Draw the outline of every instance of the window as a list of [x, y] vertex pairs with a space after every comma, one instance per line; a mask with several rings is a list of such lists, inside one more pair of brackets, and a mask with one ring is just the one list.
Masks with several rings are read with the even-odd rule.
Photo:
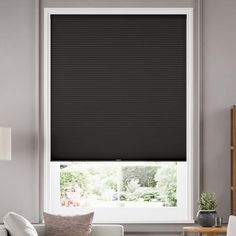
[[[192, 9], [157, 9], [153, 8], [139, 9], [85, 9], [46, 9], [45, 14], [45, 41], [44, 76], [45, 80], [44, 87], [44, 135], [45, 179], [45, 193], [44, 197], [45, 203], [44, 210], [54, 213], [72, 214], [77, 213], [85, 213], [89, 211], [95, 211], [95, 223], [134, 223], [141, 222], [145, 223], [166, 222], [182, 222], [192, 220], [192, 186], [193, 170], [192, 172], [193, 155], [192, 151], [193, 147], [193, 119], [192, 115], [193, 111], [192, 64]], [[150, 158], [148, 163], [140, 160], [137, 162], [120, 161], [98, 162], [78, 162], [72, 157], [73, 162], [55, 162], [61, 160], [55, 158], [54, 162], [50, 162], [51, 158], [51, 122], [50, 117], [51, 105], [50, 82], [51, 77], [50, 32], [50, 18], [51, 14], [161, 14], [181, 14], [186, 16], [186, 75], [186, 161], [178, 162], [178, 158], [174, 161], [162, 162], [154, 160]], [[69, 147], [72, 143], [67, 142]], [[89, 161], [94, 161], [91, 157]], [[60, 150], [56, 152], [60, 154]]]
[[[186, 162], [69, 162], [51, 162], [51, 184], [52, 188], [51, 195], [51, 211], [55, 213], [68, 214], [75, 214], [79, 212], [86, 212], [95, 210], [95, 222], [152, 222], [151, 215], [160, 221], [168, 217], [168, 221], [187, 218], [186, 214], [187, 200], [186, 198], [187, 194], [187, 167]], [[141, 218], [139, 213], [137, 218], [133, 213], [139, 210], [142, 216]], [[112, 212], [108, 219], [103, 212]]]
[[141, 162], [129, 163], [125, 162], [117, 163], [108, 163], [96, 162], [92, 163], [75, 162], [67, 164], [61, 162], [60, 167], [60, 206], [63, 207], [112, 207], [116, 206], [133, 207], [137, 206], [146, 207], [177, 207], [177, 163], [173, 162], [166, 163], [162, 162], [157, 163]]

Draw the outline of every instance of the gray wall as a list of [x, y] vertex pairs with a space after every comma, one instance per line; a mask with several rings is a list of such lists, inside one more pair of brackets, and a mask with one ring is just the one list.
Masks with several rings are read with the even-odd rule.
[[236, 0], [204, 0], [203, 3], [203, 75], [203, 189], [216, 192], [216, 196], [219, 202], [218, 212], [226, 219], [229, 213], [230, 205], [230, 117], [229, 110], [232, 104], [236, 104], [236, 33], [235, 29], [236, 21]]
[[38, 78], [36, 75], [37, 67], [36, 69], [35, 24], [35, 1], [31, 0], [0, 0], [0, 126], [7, 126], [12, 127], [12, 161], [6, 162], [0, 160], [0, 223], [2, 220], [3, 215], [9, 211], [15, 211], [26, 216], [33, 221], [38, 221], [39, 202], [38, 165], [37, 137], [38, 135], [37, 127], [38, 123], [37, 112], [37, 88]]
[[[10, 126], [13, 130], [13, 151], [12, 162], [0, 162], [0, 220], [7, 211], [14, 210], [24, 215], [32, 221], [37, 223], [39, 214], [39, 181], [38, 138], [38, 79], [37, 26], [38, 2], [31, 0], [0, 0], [0, 80], [0, 126]], [[236, 0], [204, 0], [202, 8], [203, 35], [202, 40], [202, 122], [202, 164], [201, 189], [209, 191], [215, 191], [219, 204], [218, 212], [227, 220], [230, 210], [230, 122], [229, 109], [232, 104], [236, 104], [236, 95], [235, 91], [236, 85], [236, 31], [234, 30], [236, 21]], [[52, 0], [41, 0], [41, 7], [63, 7], [68, 6], [89, 7], [162, 7], [170, 4], [174, 7], [196, 7], [197, 0], [149, 0], [145, 1], [137, 0], [126, 0], [122, 1], [112, 0], [91, 1], [83, 0], [70, 0], [66, 1]], [[136, 231], [143, 231], [143, 235], [148, 231], [155, 233], [157, 226], [153, 225], [140, 226], [130, 225], [125, 227], [129, 233], [134, 235]], [[160, 226], [161, 231], [172, 231], [167, 235], [174, 235], [176, 231], [180, 231], [180, 225], [174, 225], [170, 227]]]

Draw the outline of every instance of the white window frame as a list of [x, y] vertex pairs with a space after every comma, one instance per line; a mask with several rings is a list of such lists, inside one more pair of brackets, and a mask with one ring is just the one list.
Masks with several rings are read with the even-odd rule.
[[[176, 195], [177, 199], [177, 207], [153, 207], [149, 206], [145, 207], [138, 207], [138, 201], [136, 207], [123, 206], [109, 207], [65, 207], [60, 205], [60, 164], [70, 164], [65, 162], [50, 162], [50, 178], [51, 188], [50, 195], [51, 197], [50, 212], [56, 214], [69, 215], [80, 214], [84, 214], [93, 211], [95, 212], [94, 221], [96, 223], [154, 223], [161, 222], [163, 223], [168, 221], [173, 223], [177, 220], [183, 220], [187, 221], [187, 178], [187, 162], [177, 162], [177, 191]], [[123, 164], [123, 162], [117, 162], [117, 166]], [[149, 166], [149, 162], [147, 162], [143, 165]], [[142, 164], [138, 162], [138, 165]], [[120, 202], [117, 200], [117, 204]]]
[[[95, 218], [95, 223], [190, 223], [194, 222], [194, 210], [193, 201], [194, 197], [193, 186], [195, 181], [193, 174], [193, 158], [194, 154], [193, 151], [194, 147], [193, 132], [194, 129], [193, 124], [194, 105], [193, 92], [193, 8], [44, 8], [44, 70], [43, 93], [43, 143], [44, 167], [43, 192], [43, 210], [46, 211], [55, 213], [52, 208], [52, 188], [51, 184], [50, 155], [51, 152], [50, 147], [50, 126], [51, 122], [50, 117], [50, 106], [51, 102], [50, 85], [50, 81], [51, 77], [50, 72], [50, 55], [51, 41], [50, 28], [51, 24], [50, 19], [50, 15], [61, 14], [155, 14], [159, 15], [166, 14], [182, 14], [186, 15], [186, 74], [187, 78], [186, 85], [186, 98], [187, 102], [186, 109], [186, 144], [187, 164], [186, 179], [187, 185], [186, 198], [186, 205], [182, 207], [170, 208], [171, 207], [160, 208], [150, 211], [150, 209], [141, 208], [116, 208], [119, 212], [116, 217], [111, 217], [114, 213], [114, 208], [109, 209], [105, 208], [96, 209], [96, 214], [99, 217]], [[93, 209], [81, 208], [78, 213], [84, 213]], [[182, 215], [182, 217], [178, 219], [178, 215]], [[185, 214], [181, 213], [185, 210]]]

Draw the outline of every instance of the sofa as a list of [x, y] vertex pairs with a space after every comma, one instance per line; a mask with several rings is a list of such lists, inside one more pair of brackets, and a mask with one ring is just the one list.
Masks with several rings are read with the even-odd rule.
[[[92, 227], [92, 231], [91, 236], [124, 236], [124, 233], [123, 226], [119, 225], [93, 225]], [[45, 226], [42, 224], [36, 224], [38, 225], [34, 225], [34, 226], [37, 231], [39, 236], [45, 236]], [[4, 225], [0, 225], [0, 236], [8, 236], [6, 228], [5, 229]]]

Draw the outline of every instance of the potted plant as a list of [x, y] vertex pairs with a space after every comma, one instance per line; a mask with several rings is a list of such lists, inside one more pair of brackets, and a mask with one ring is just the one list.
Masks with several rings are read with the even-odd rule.
[[198, 204], [199, 210], [197, 216], [197, 220], [200, 225], [204, 227], [211, 227], [215, 225], [215, 218], [217, 215], [216, 209], [217, 205], [215, 197], [215, 194], [210, 192], [203, 192], [200, 197], [200, 201], [199, 199]]

